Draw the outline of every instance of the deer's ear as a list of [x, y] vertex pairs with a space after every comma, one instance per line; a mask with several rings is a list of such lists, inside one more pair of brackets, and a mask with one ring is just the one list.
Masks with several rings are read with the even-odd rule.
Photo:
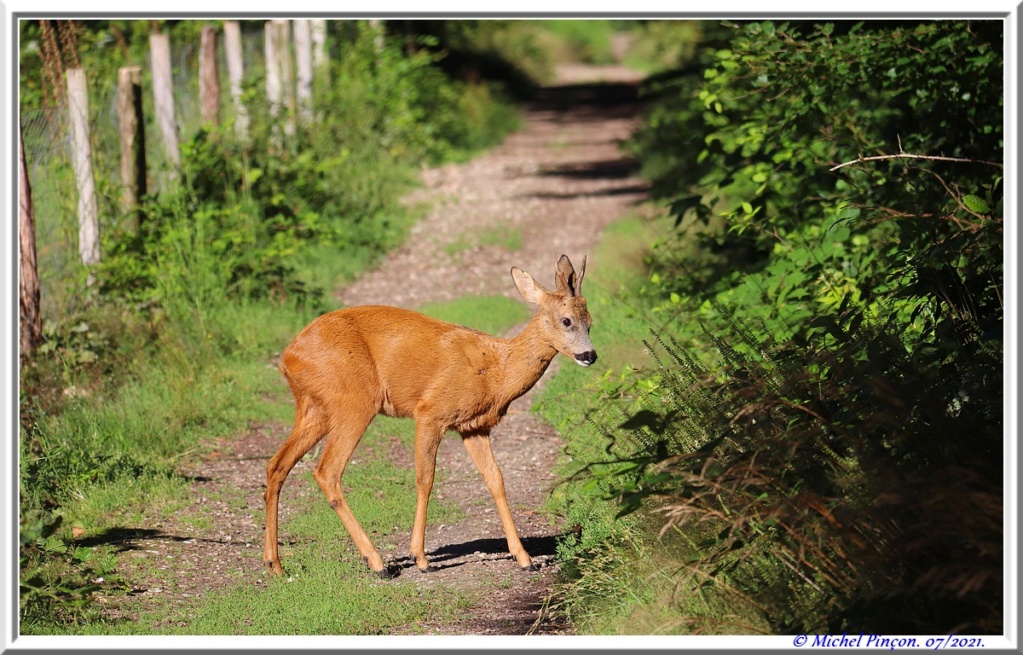
[[577, 275], [571, 262], [566, 255], [562, 255], [557, 262], [556, 271], [557, 291], [572, 297], [581, 295], [581, 286], [582, 278], [585, 273], [585, 256], [583, 262], [582, 272]]
[[540, 285], [526, 272], [516, 267], [512, 267], [511, 273], [514, 283], [521, 296], [528, 302], [539, 305], [544, 296], [549, 292]]

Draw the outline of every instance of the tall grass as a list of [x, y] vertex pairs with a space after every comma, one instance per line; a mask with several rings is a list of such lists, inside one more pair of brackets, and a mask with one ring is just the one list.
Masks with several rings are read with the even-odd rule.
[[607, 404], [605, 392], [613, 388], [625, 393], [634, 371], [647, 369], [653, 363], [642, 344], [653, 326], [661, 327], [667, 318], [647, 312], [644, 297], [648, 292], [646, 255], [649, 246], [669, 224], [664, 217], [650, 216], [645, 211], [608, 225], [597, 249], [591, 254], [583, 289], [593, 320], [591, 337], [600, 358], [590, 368], [564, 367], [546, 384], [535, 405], [540, 416], [558, 429], [565, 443], [565, 453], [557, 471], [561, 482], [553, 491], [547, 506], [571, 528], [558, 545], [558, 559], [563, 571], [563, 586], [550, 600], [550, 610], [569, 619], [580, 634], [623, 634], [677, 632], [676, 613], [671, 607], [676, 583], [665, 572], [683, 557], [660, 546], [652, 535], [657, 532], [650, 519], [637, 514], [620, 516], [621, 507], [605, 485], [595, 485], [585, 475], [592, 463], [607, 460], [611, 442], [590, 419], [591, 414]]
[[[593, 340], [603, 360], [602, 331], [608, 326], [614, 337], [644, 343], [646, 354], [623, 369], [607, 363], [599, 382], [585, 379], [592, 371], [565, 369], [549, 384], [539, 404], [541, 414], [561, 429], [567, 453], [552, 505], [574, 529], [558, 546], [566, 583], [550, 604], [585, 633], [781, 633], [869, 629], [881, 632], [999, 632], [1001, 590], [1000, 343], [971, 332], [960, 345], [956, 368], [935, 364], [927, 346], [906, 349], [906, 336], [875, 320], [855, 319], [855, 311], [815, 323], [830, 338], [793, 344], [758, 336], [739, 319], [702, 334], [629, 304], [656, 288], [652, 257], [602, 261], [601, 249], [594, 257], [586, 290], [594, 318]], [[593, 390], [582, 403], [569, 401], [574, 386]], [[616, 301], [607, 277], [628, 280]], [[663, 313], [691, 305], [660, 302]], [[723, 318], [733, 314], [729, 307], [712, 303]], [[969, 443], [954, 437], [970, 433]]]
[[[633, 145], [677, 223], [647, 258], [646, 314], [675, 321], [652, 321], [644, 341], [653, 362], [635, 372], [605, 378], [582, 411], [560, 410], [571, 462], [564, 493], [566, 514], [579, 527], [561, 550], [572, 578], [560, 605], [596, 632], [635, 629], [639, 613], [603, 605], [601, 598], [666, 598], [665, 594], [623, 594], [616, 580], [636, 584], [625, 535], [640, 543], [677, 585], [675, 629], [681, 632], [758, 632], [997, 633], [1002, 631], [1002, 275], [1002, 182], [996, 171], [970, 167], [864, 166], [844, 178], [806, 174], [845, 159], [843, 148], [894, 131], [925, 144], [944, 138], [988, 156], [1002, 151], [999, 101], [975, 103], [976, 93], [930, 107], [936, 96], [921, 89], [953, 79], [914, 75], [957, 60], [956, 74], [976, 82], [973, 68], [1000, 67], [1000, 27], [994, 23], [948, 22], [840, 24], [774, 23], [700, 25], [704, 36], [690, 65], [650, 83], [650, 90], [661, 93]], [[904, 48], [891, 46], [905, 73], [859, 88], [843, 71], [853, 61], [887, 70], [882, 49], [903, 39], [932, 39], [949, 53], [925, 48], [906, 58]], [[807, 61], [824, 70], [807, 86]], [[910, 110], [887, 96], [915, 99]], [[942, 183], [945, 175], [956, 175], [958, 187]]]
[[[75, 532], [109, 524], [105, 511], [114, 506], [135, 516], [149, 503], [174, 502], [189, 491], [179, 467], [208, 451], [213, 437], [240, 433], [251, 421], [291, 418], [286, 389], [275, 367], [275, 356], [307, 322], [333, 304], [326, 294], [374, 263], [384, 253], [401, 243], [415, 214], [399, 205], [402, 194], [412, 187], [417, 165], [447, 160], [498, 142], [515, 125], [516, 113], [480, 82], [470, 84], [445, 77], [429, 53], [408, 54], [394, 42], [380, 52], [366, 23], [345, 22], [332, 27], [347, 44], [331, 64], [330, 85], [316, 85], [316, 125], [303, 126], [286, 142], [281, 141], [282, 127], [261, 98], [259, 70], [245, 83], [250, 122], [249, 141], [239, 143], [231, 126], [185, 135], [177, 181], [142, 199], [140, 229], [120, 215], [115, 194], [100, 182], [103, 259], [90, 286], [66, 242], [72, 238], [73, 205], [67, 202], [66, 161], [34, 170], [33, 188], [48, 192], [39, 204], [45, 343], [21, 372], [21, 509], [30, 537], [22, 544], [23, 574], [22, 619], [44, 631], [83, 614], [66, 612], [90, 594], [85, 562], [63, 554], [79, 552]], [[112, 140], [101, 135], [96, 155], [107, 164], [114, 157], [102, 149]]]

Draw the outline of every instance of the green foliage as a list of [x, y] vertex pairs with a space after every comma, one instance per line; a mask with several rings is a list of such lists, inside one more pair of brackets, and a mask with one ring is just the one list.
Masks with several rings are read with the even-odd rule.
[[61, 514], [34, 511], [22, 516], [19, 533], [20, 555], [20, 594], [21, 600], [19, 618], [22, 632], [32, 632], [33, 626], [39, 623], [51, 623], [55, 621], [76, 622], [95, 614], [95, 609], [89, 602], [90, 595], [114, 582], [104, 577], [114, 572], [116, 563], [113, 557], [96, 557], [90, 549], [78, 547], [70, 540], [62, 537], [60, 533], [64, 518]]
[[632, 42], [625, 58], [627, 63], [641, 70], [656, 72], [676, 70], [691, 63], [696, 54], [697, 47], [701, 41], [701, 36], [707, 25], [699, 21], [689, 20], [666, 20], [664, 21], [641, 21], [631, 30]]
[[483, 20], [442, 20], [396, 21], [389, 27], [392, 32], [403, 32], [407, 43], [417, 35], [429, 36], [425, 46], [444, 55], [441, 65], [449, 73], [460, 79], [473, 80], [488, 80], [517, 97], [529, 97], [537, 84], [552, 81], [554, 60], [549, 48], [543, 43], [536, 23], [532, 21], [487, 19]]
[[[44, 345], [21, 373], [21, 507], [26, 518], [39, 511], [69, 516], [87, 526], [104, 523], [103, 507], [131, 506], [140, 490], [180, 494], [179, 461], [209, 446], [210, 436], [242, 430], [249, 420], [276, 416], [282, 412], [271, 400], [282, 395], [281, 381], [269, 359], [311, 318], [326, 308], [325, 291], [365, 268], [402, 241], [411, 215], [398, 201], [413, 186], [416, 167], [458, 158], [499, 141], [517, 124], [517, 114], [488, 85], [449, 78], [427, 50], [407, 53], [392, 41], [379, 51], [366, 21], [331, 21], [331, 37], [343, 44], [315, 85], [312, 122], [304, 122], [286, 108], [276, 116], [267, 104], [258, 57], [242, 87], [250, 123], [246, 140], [239, 139], [230, 120], [223, 127], [198, 129], [196, 116], [182, 115], [181, 167], [173, 174], [150, 156], [151, 190], [132, 215], [121, 215], [116, 187], [117, 134], [103, 117], [119, 66], [145, 61], [151, 28], [170, 33], [174, 48], [197, 44], [202, 21], [90, 21], [77, 23], [61, 57], [76, 56], [89, 74], [102, 240], [102, 263], [85, 273], [59, 239], [74, 243], [73, 202], [62, 202], [72, 187], [68, 163], [57, 157], [50, 166], [33, 168], [33, 188], [47, 191], [36, 205], [40, 221], [54, 221], [40, 230], [46, 312]], [[84, 554], [66, 534], [60, 548], [23, 545], [22, 618], [31, 617], [34, 632], [44, 632], [84, 614], [94, 583], [104, 572], [78, 556]], [[45, 61], [39, 48], [43, 32], [37, 20], [21, 23], [23, 109], [47, 105], [46, 66], [71, 64]], [[30, 137], [38, 153], [49, 148], [44, 130]], [[33, 524], [23, 522], [23, 534], [35, 534]]]
[[[649, 115], [630, 144], [675, 222], [647, 256], [649, 287], [637, 295], [658, 338], [646, 339], [657, 366], [605, 378], [587, 416], [603, 439], [583, 450], [583, 437], [568, 437], [577, 474], [568, 492], [580, 507], [570, 516], [600, 536], [659, 526], [667, 561], [681, 557], [674, 574], [679, 625], [690, 631], [842, 632], [1001, 632], [1002, 482], [1002, 178], [1001, 26], [992, 21], [813, 23], [706, 24], [694, 66], [649, 81]], [[613, 578], [613, 556], [577, 548], [568, 553], [579, 589], [588, 589], [584, 577]], [[605, 518], [591, 521], [601, 503], [610, 501], [626, 523], [617, 533]]]
[[[999, 168], [983, 164], [900, 158], [860, 163], [830, 174], [827, 168], [871, 153], [935, 155], [996, 162], [1001, 154], [1001, 88], [999, 84], [998, 25], [982, 22], [945, 22], [875, 27], [868, 23], [814, 26], [765, 23], [730, 27], [733, 37], [726, 46], [704, 50], [701, 69], [670, 83], [635, 142], [679, 222], [702, 242], [707, 255], [692, 268], [662, 271], [666, 294], [688, 295], [701, 288], [744, 303], [766, 295], [764, 320], [778, 319], [778, 325], [794, 325], [839, 304], [847, 295], [874, 316], [892, 301], [905, 320], [924, 301], [931, 312], [968, 313], [988, 330], [997, 322], [1000, 308], [990, 274], [999, 275], [1001, 244], [1001, 177]], [[957, 295], [973, 297], [971, 309], [945, 299]], [[686, 144], [669, 150], [658, 144]]]
[[557, 58], [561, 61], [576, 61], [597, 64], [606, 64], [613, 63], [612, 41], [615, 30], [614, 21], [604, 20], [544, 20], [534, 22], [536, 29], [548, 34], [547, 38], [555, 42], [554, 51]]
[[[738, 309], [737, 318], [782, 340], [830, 338], [822, 323], [849, 308], [852, 321], [882, 320], [903, 338], [907, 350], [929, 347], [954, 354], [949, 335], [997, 330], [1001, 323], [1002, 227], [1001, 170], [991, 163], [1001, 159], [1001, 87], [998, 25], [993, 23], [947, 21], [928, 23], [843, 23], [836, 25], [753, 23], [744, 26], [726, 25], [728, 40], [716, 38], [700, 54], [701, 66], [659, 87], [660, 97], [634, 142], [679, 228], [656, 247], [651, 263], [664, 298], [657, 311], [671, 315], [685, 308], [711, 330], [730, 326], [719, 304]], [[690, 320], [680, 336], [698, 340], [701, 330]], [[882, 159], [856, 161], [868, 154]], [[930, 158], [938, 153], [954, 162]]]

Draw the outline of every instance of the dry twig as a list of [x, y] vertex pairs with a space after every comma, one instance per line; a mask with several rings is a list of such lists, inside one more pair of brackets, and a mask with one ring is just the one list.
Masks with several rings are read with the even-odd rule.
[[833, 172], [843, 167], [858, 163], [862, 163], [873, 161], [899, 159], [916, 159], [962, 163], [974, 163], [987, 165], [1002, 168], [1004, 164], [997, 162], [966, 158], [914, 154], [910, 153], [901, 152], [896, 154], [865, 157], [860, 157], [856, 159], [839, 164], [829, 169], [829, 172]]

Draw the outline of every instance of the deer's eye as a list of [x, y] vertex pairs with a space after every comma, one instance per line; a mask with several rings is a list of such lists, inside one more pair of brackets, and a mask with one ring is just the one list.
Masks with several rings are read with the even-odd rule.
[[562, 325], [567, 328], [572, 326], [572, 322], [570, 318], [563, 318], [561, 321]]

